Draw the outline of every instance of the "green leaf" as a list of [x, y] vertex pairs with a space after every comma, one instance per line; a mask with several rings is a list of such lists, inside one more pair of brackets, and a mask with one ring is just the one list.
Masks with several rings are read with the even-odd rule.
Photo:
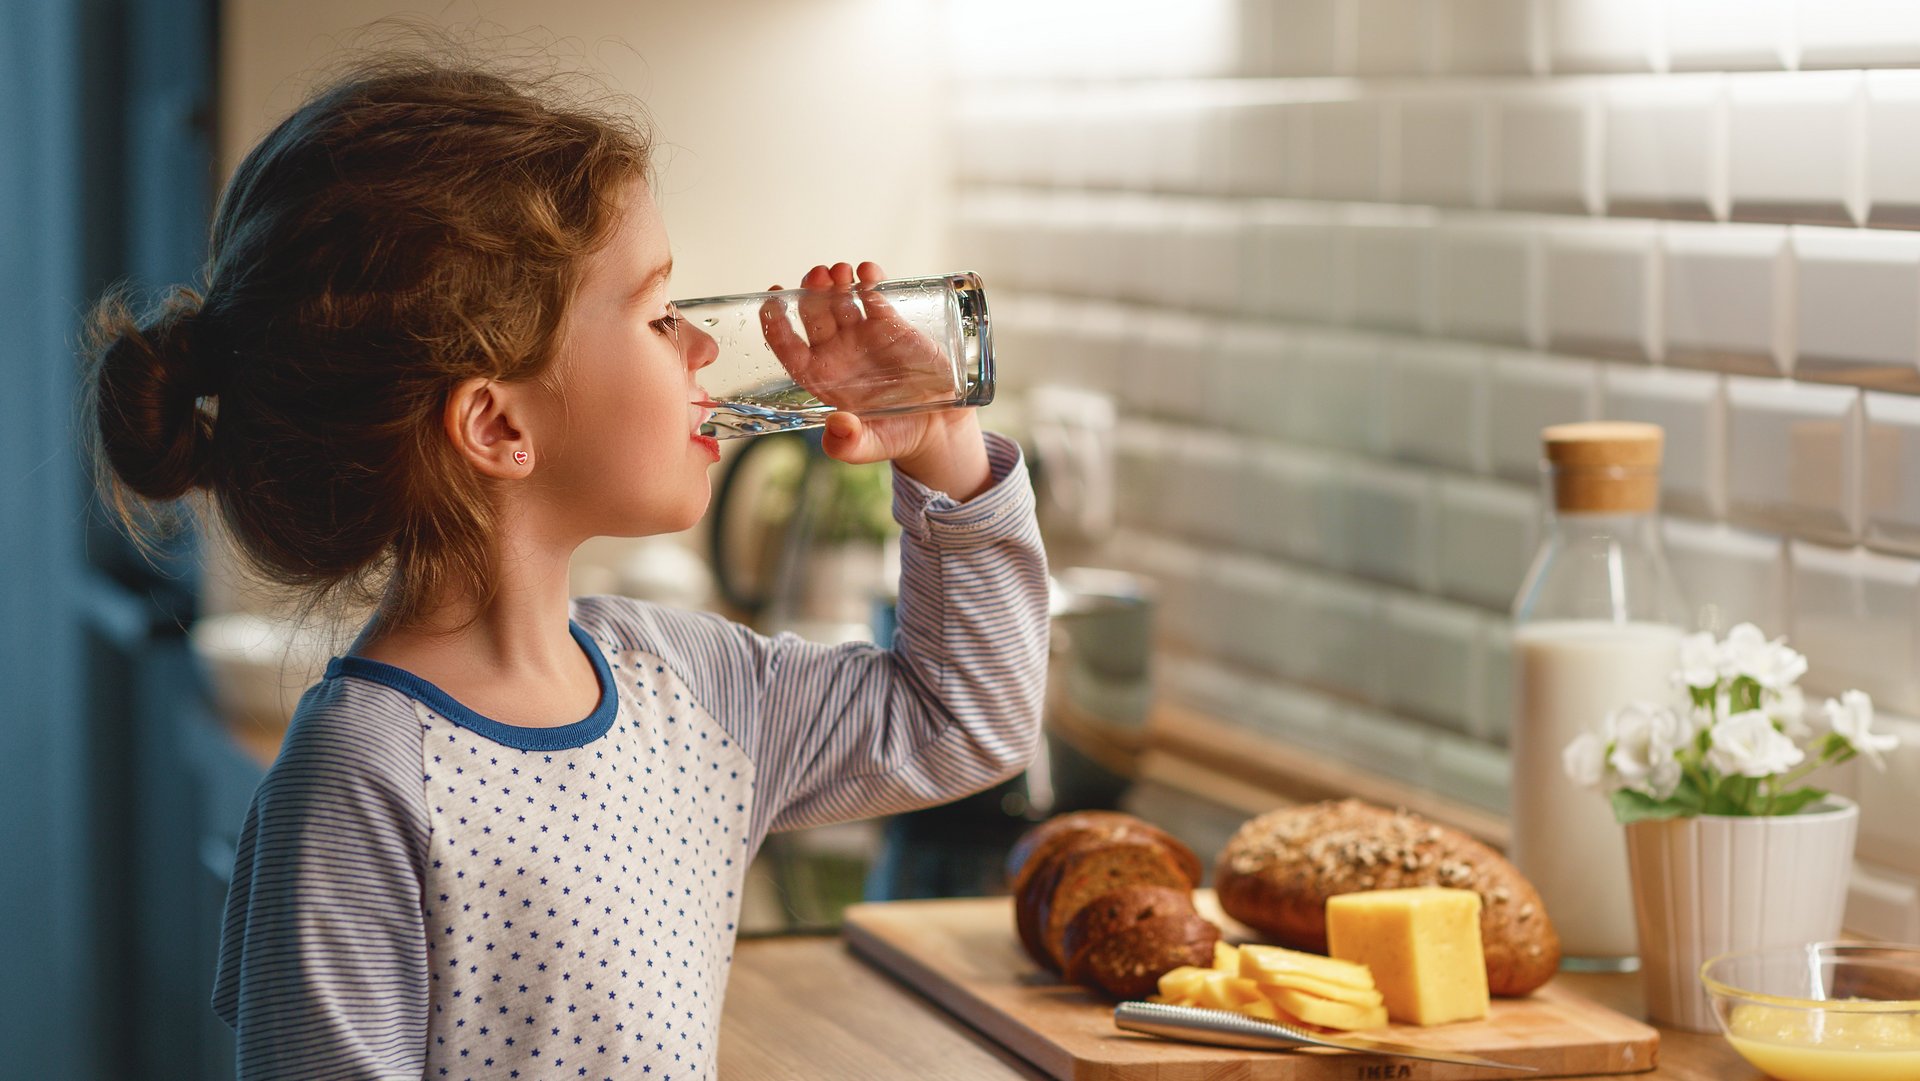
[[1703, 812], [1707, 802], [1708, 796], [1695, 781], [1691, 774], [1685, 775], [1667, 802], [1679, 809], [1679, 813], [1689, 816], [1697, 815]]
[[1735, 714], [1759, 708], [1762, 690], [1758, 682], [1751, 677], [1740, 676], [1733, 681], [1730, 690], [1729, 713]]
[[1707, 799], [1704, 813], [1719, 815], [1742, 816], [1751, 816], [1755, 814], [1754, 799], [1758, 784], [1757, 779], [1735, 775], [1724, 778]]
[[1674, 800], [1656, 800], [1647, 794], [1631, 789], [1618, 789], [1611, 794], [1611, 801], [1616, 820], [1622, 824], [1651, 820], [1664, 820], [1683, 816], [1690, 813], [1675, 804]]
[[1826, 797], [1829, 793], [1824, 790], [1808, 786], [1781, 795], [1773, 799], [1771, 813], [1776, 816], [1795, 814], [1806, 807]]

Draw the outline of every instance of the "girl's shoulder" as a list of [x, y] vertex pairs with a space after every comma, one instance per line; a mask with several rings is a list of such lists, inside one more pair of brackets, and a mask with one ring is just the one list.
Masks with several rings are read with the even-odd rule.
[[271, 773], [309, 773], [317, 769], [335, 776], [350, 774], [389, 781], [398, 788], [418, 784], [424, 726], [412, 698], [389, 686], [347, 675], [330, 666], [326, 675], [304, 693], [292, 717]]
[[751, 681], [751, 675], [765, 667], [770, 640], [714, 612], [692, 610], [616, 596], [575, 597], [572, 614], [575, 622], [614, 656], [658, 666], [691, 692], [701, 692], [710, 710], [728, 711], [739, 704], [723, 701], [731, 687], [735, 692]]
[[425, 787], [423, 725], [412, 701], [398, 691], [373, 682], [330, 673], [306, 692], [293, 716], [276, 759], [256, 789], [248, 818], [254, 859], [316, 860], [316, 866], [364, 870], [366, 864], [354, 862], [371, 850], [383, 848], [404, 860], [422, 861], [432, 829]]
[[614, 595], [575, 597], [572, 602], [572, 619], [595, 638], [617, 650], [636, 650], [666, 657], [690, 638], [706, 638], [744, 633], [746, 629], [715, 613], [691, 610]]

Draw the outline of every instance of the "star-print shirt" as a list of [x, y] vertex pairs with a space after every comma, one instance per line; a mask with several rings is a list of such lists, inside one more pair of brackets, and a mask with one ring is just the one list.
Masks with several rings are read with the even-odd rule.
[[895, 472], [894, 515], [903, 528], [898, 630], [892, 646], [812, 644], [789, 635], [766, 638], [721, 618], [613, 597], [575, 600], [571, 629], [597, 671], [602, 698], [590, 717], [562, 727], [522, 727], [484, 718], [408, 672], [360, 657], [336, 658], [305, 696], [244, 820], [227, 906], [212, 1006], [236, 1032], [242, 1081], [381, 1079], [663, 1081], [714, 1076], [717, 1032], [746, 866], [767, 833], [929, 806], [982, 789], [1024, 767], [1037, 743], [1047, 644], [1047, 574], [1017, 445], [989, 435], [993, 487], [962, 505]]

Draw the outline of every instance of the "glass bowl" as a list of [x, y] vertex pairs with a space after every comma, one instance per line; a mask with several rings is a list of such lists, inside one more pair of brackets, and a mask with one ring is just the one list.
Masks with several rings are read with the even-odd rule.
[[1703, 964], [1700, 974], [1722, 1029], [1734, 1048], [1750, 1063], [1778, 1081], [1912, 1081], [1920, 1078], [1920, 946], [1826, 943], [1727, 953]]

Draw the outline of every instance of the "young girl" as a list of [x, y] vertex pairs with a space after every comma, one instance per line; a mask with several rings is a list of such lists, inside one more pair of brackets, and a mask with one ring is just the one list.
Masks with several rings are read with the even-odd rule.
[[[152, 501], [204, 490], [250, 562], [277, 580], [322, 591], [380, 582], [378, 614], [305, 697], [243, 823], [212, 1006], [236, 1032], [241, 1078], [710, 1078], [745, 869], [768, 832], [924, 807], [984, 788], [1022, 768], [1035, 748], [1046, 648], [1046, 571], [1019, 451], [962, 411], [871, 421], [833, 414], [824, 448], [843, 462], [892, 460], [903, 545], [898, 635], [891, 649], [764, 638], [723, 619], [616, 598], [568, 598], [568, 555], [588, 537], [681, 531], [704, 511], [716, 443], [702, 436], [697, 371], [713, 353], [669, 308], [670, 247], [647, 185], [648, 143], [627, 123], [555, 101], [516, 78], [415, 59], [370, 65], [304, 104], [248, 154], [225, 189], [215, 221], [204, 298], [184, 289], [146, 323], [103, 301], [92, 374], [100, 448], [120, 487]], [[803, 286], [858, 288], [878, 267], [813, 267]]]

